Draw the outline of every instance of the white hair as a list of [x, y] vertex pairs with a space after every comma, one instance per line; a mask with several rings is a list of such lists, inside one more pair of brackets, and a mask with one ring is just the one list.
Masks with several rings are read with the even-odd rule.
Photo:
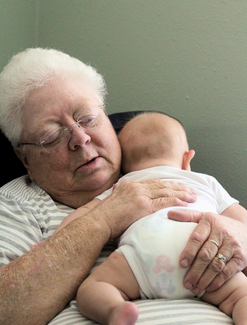
[[32, 91], [45, 85], [56, 79], [73, 78], [79, 78], [97, 94], [104, 104], [106, 92], [106, 86], [103, 77], [92, 67], [71, 56], [55, 49], [29, 48], [24, 51], [14, 55], [7, 65], [0, 74], [0, 128], [13, 145], [16, 146], [19, 142], [22, 129], [21, 111], [28, 97]]

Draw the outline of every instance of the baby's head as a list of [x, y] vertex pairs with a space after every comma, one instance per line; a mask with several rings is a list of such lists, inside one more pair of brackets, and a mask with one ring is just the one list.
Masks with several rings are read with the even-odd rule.
[[122, 167], [123, 173], [127, 173], [133, 171], [156, 166], [170, 166], [188, 170], [190, 170], [190, 161], [194, 155], [194, 151], [189, 149], [185, 131], [181, 123], [177, 120], [164, 114], [155, 112], [146, 112], [136, 116], [128, 122], [125, 125], [118, 135], [122, 150], [123, 157], [122, 160]]

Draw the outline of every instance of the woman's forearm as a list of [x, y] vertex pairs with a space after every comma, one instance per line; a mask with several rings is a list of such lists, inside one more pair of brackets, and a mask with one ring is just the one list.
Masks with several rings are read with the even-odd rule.
[[39, 325], [48, 323], [55, 315], [59, 313], [74, 296], [78, 287], [86, 276], [100, 253], [103, 246], [109, 238], [109, 232], [107, 228], [104, 224], [97, 222], [92, 218], [86, 216], [72, 222], [55, 236], [48, 239], [27, 253], [8, 264], [0, 268], [0, 323], [6, 325], [10, 325], [20, 324], [31, 325], [35, 324]]

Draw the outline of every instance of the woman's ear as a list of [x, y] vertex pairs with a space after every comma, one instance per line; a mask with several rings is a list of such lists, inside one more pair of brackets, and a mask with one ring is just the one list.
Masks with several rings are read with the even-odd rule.
[[193, 158], [195, 155], [195, 151], [193, 150], [189, 150], [189, 151], [184, 153], [183, 160], [182, 169], [184, 170], [191, 171], [191, 168], [190, 163]]

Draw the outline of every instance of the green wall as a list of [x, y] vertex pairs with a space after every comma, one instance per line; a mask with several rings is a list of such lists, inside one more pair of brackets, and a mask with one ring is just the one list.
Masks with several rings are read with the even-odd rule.
[[192, 165], [193, 170], [214, 175], [233, 196], [239, 199], [241, 204], [247, 207], [247, 176], [245, 165], [247, 161], [246, 131], [247, 75], [247, 0], [217, 0], [213, 1], [197, 0], [36, 0], [0, 0], [0, 42], [1, 46], [0, 61], [0, 69], [6, 64], [8, 59], [13, 53], [30, 46], [53, 47], [64, 51], [96, 67], [105, 77], [108, 87], [107, 107], [109, 113], [135, 109], [156, 109], [164, 111], [179, 118], [186, 128], [191, 148], [197, 150]]
[[37, 27], [36, 23], [37, 19], [36, 13], [37, 5], [36, 1], [30, 0], [0, 0], [0, 71], [4, 67], [11, 56], [15, 53], [19, 51], [28, 47], [36, 46], [37, 36]]

